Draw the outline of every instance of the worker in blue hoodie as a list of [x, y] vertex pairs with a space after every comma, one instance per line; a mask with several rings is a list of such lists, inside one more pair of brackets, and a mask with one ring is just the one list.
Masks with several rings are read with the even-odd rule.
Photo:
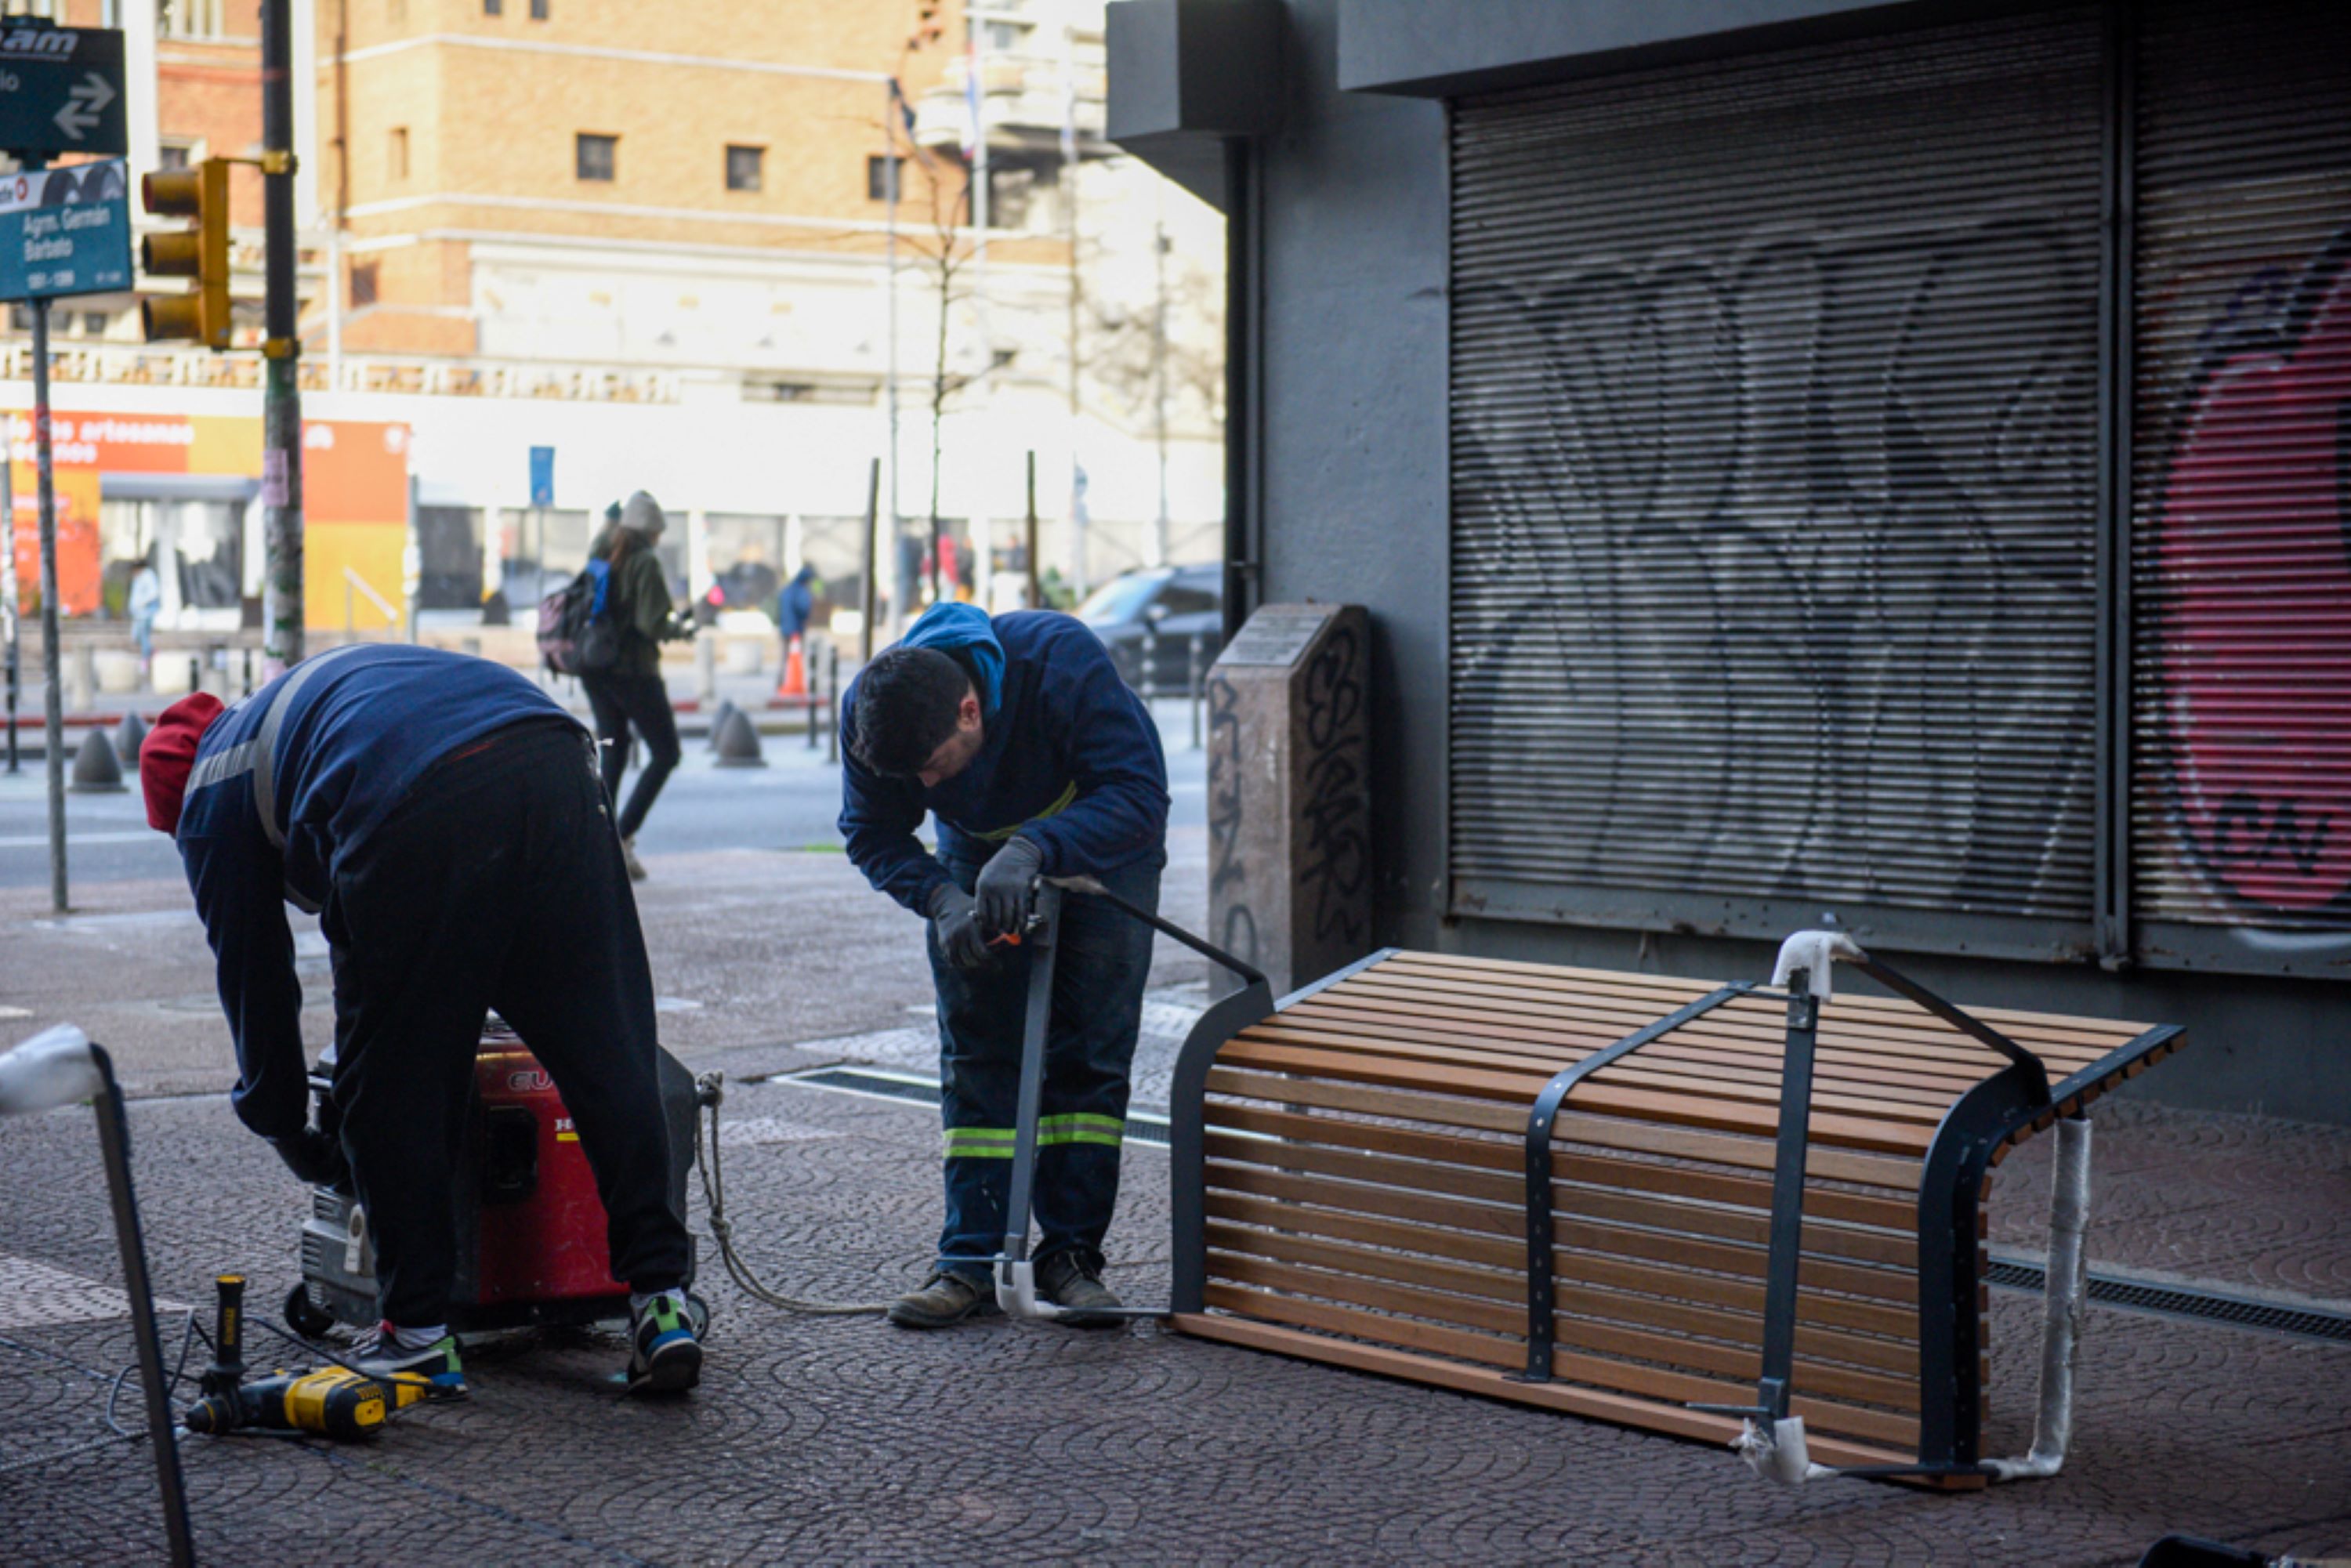
[[[453, 1190], [486, 1012], [495, 1007], [554, 1078], [597, 1181], [614, 1276], [632, 1290], [631, 1392], [681, 1392], [697, 1382], [702, 1354], [682, 1286], [691, 1269], [690, 1238], [669, 1203], [671, 1153], [656, 1082], [654, 1004], [645, 949], [589, 734], [523, 675], [481, 659], [412, 646], [353, 644], [316, 654], [231, 708], [201, 693], [166, 709], [141, 750], [140, 770], [150, 824], [173, 836], [217, 962], [217, 987], [240, 1066], [233, 1109], [306, 1182], [355, 1184], [375, 1252], [381, 1322], [342, 1355], [362, 1372], [420, 1374], [452, 1394], [465, 1387], [458, 1347], [444, 1322], [457, 1265]], [[286, 902], [319, 913], [332, 960], [336, 1051], [330, 1097], [339, 1136], [310, 1124], [295, 949]]]
[[[1156, 910], [1169, 802], [1165, 758], [1155, 725], [1094, 633], [1069, 615], [1042, 611], [990, 617], [975, 605], [936, 604], [853, 682], [843, 710], [844, 800], [841, 825], [850, 857], [873, 885], [926, 920], [941, 1039], [946, 1214], [936, 1262], [923, 1286], [896, 1301], [888, 1315], [899, 1327], [934, 1329], [994, 1311], [990, 1262], [1004, 1239], [1028, 979], [1027, 949], [993, 939], [1023, 928], [1038, 876], [1088, 874], [1130, 903]], [[1040, 1290], [1083, 1327], [1110, 1323], [1119, 1300], [1101, 1281], [1154, 932], [1101, 898], [1071, 894], [1064, 901], [1043, 1095], [1034, 1208], [1041, 1237], [1035, 1257]], [[927, 813], [937, 821], [935, 856], [914, 836]]]

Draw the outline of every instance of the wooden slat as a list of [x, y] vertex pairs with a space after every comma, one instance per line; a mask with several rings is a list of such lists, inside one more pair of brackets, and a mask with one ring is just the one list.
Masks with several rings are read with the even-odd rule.
[[[1469, 1266], [1218, 1222], [1207, 1226], [1207, 1245], [1216, 1251], [1268, 1258], [1501, 1302], [1510, 1309], [1503, 1326], [1522, 1333], [1526, 1309], [1525, 1271]], [[1761, 1313], [1732, 1312], [1569, 1282], [1555, 1287], [1554, 1299], [1562, 1322], [1557, 1333], [1572, 1340], [1573, 1321], [1609, 1322], [1648, 1330], [1665, 1330], [1723, 1342], [1753, 1353], [1760, 1348], [1763, 1326]], [[1905, 1408], [1917, 1409], [1918, 1359], [1916, 1344], [1841, 1332], [1800, 1319], [1795, 1343], [1808, 1363], [1842, 1363], [1908, 1380], [1890, 1396], [1866, 1396]]]
[[[1511, 1306], [1423, 1288], [1301, 1266], [1263, 1248], [1242, 1253], [1209, 1252], [1209, 1277], [1508, 1336], [1524, 1335], [1525, 1312]], [[1656, 1385], [1645, 1381], [1653, 1371], [1670, 1375], [1706, 1375], [1751, 1385], [1761, 1373], [1761, 1350], [1562, 1315], [1556, 1323], [1556, 1342], [1579, 1379], [1636, 1393], [1656, 1393]], [[1807, 1359], [1797, 1363], [1792, 1385], [1823, 1404], [1852, 1402], [1917, 1411], [1919, 1389], [1916, 1382]], [[1605, 1366], [1623, 1364], [1613, 1378], [1586, 1366], [1587, 1360]]]
[[[1502, 1366], [1523, 1364], [1523, 1353], [1509, 1340], [1437, 1323], [1398, 1318], [1328, 1302], [1211, 1281], [1203, 1291], [1207, 1305], [1259, 1318], [1447, 1355], [1480, 1364]], [[1554, 1375], [1625, 1395], [1669, 1403], [1745, 1403], [1753, 1397], [1752, 1386], [1562, 1350], [1554, 1356]], [[1917, 1452], [1918, 1425], [1917, 1418], [1798, 1396], [1792, 1400], [1792, 1411], [1825, 1433], [1836, 1433]]]
[[[1206, 1195], [1205, 1212], [1211, 1218], [1514, 1271], [1523, 1281], [1524, 1242], [1237, 1193], [1213, 1190]], [[1575, 1283], [1729, 1310], [1760, 1319], [1766, 1291], [1761, 1278], [1731, 1278], [1672, 1264], [1661, 1265], [1584, 1251], [1554, 1251], [1554, 1272], [1562, 1288]], [[1917, 1315], [1911, 1308], [1807, 1289], [1800, 1291], [1801, 1322], [1855, 1331], [1878, 1339], [1916, 1342]]]
[[[1307, 999], [1305, 1006], [1327, 1004], [1335, 998], [1382, 997], [1410, 999], [1427, 1008], [1466, 1007], [1540, 1020], [1576, 1016], [1576, 1009], [1654, 1019], [1694, 999], [1679, 991], [1651, 997], [1583, 982], [1526, 983], [1499, 988], [1489, 980], [1416, 974], [1383, 966]], [[1996, 1065], [2001, 1057], [1951, 1024], [1905, 999], [1892, 1003], [1892, 1010], [1856, 1010], [1842, 997], [1823, 1005], [1822, 1019], [1823, 1037], [1862, 1041], [1904, 1042], [1970, 1057], [1980, 1055]], [[2088, 1062], [2137, 1037], [2138, 1030], [2119, 1030], [2113, 1036], [2029, 1027], [2010, 1036], [2047, 1060]], [[1784, 1004], [1765, 997], [1727, 1002], [1689, 1027], [1719, 1026], [1734, 1020], [1753, 1024], [1761, 1039], [1774, 1031], [1784, 1039]], [[1698, 996], [1712, 988], [1693, 988]]]
[[[1248, 1043], [1343, 1051], [1367, 1061], [1383, 1059], [1447, 1067], [1528, 1073], [1536, 1085], [1525, 1093], [1531, 1103], [1542, 1082], [1573, 1061], [1548, 1056], [1469, 1051], [1405, 1040], [1377, 1040], [1323, 1030], [1276, 1025], [1254, 1026], [1236, 1038]], [[1776, 1075], [1768, 1082], [1731, 1073], [1688, 1075], [1667, 1067], [1649, 1065], [1636, 1053], [1604, 1067], [1575, 1091], [1578, 1104], [1595, 1103], [1603, 1091], [1646, 1090], [1695, 1102], [1725, 1102], [1766, 1111], [1775, 1127], [1780, 1092]], [[1911, 1102], [1817, 1086], [1812, 1098], [1816, 1124], [1826, 1112], [1908, 1127], [1933, 1127], [1948, 1109], [1949, 1101]]]
[[[1336, 990], [1285, 1010], [1260, 1025], [1295, 1023], [1370, 1033], [1402, 1031], [1453, 1044], [1508, 1043], [1552, 1051], [1571, 1059], [1607, 1047], [1646, 1025], [1638, 1011], [1587, 1026], [1500, 1021], [1494, 1016], [1477, 1016], [1468, 1022], [1439, 1021], [1426, 1009], [1411, 1003]], [[1896, 1073], [1907, 1082], [1964, 1089], [2004, 1066], [2004, 1059], [1980, 1047], [1963, 1059], [1956, 1052], [1920, 1047], [1902, 1038], [1866, 1041], [1823, 1034], [1816, 1056], [1824, 1071]], [[1784, 1051], [1784, 1029], [1749, 1028], [1708, 1014], [1639, 1049], [1644, 1059], [1770, 1062], [1774, 1072]]]
[[[1518, 1174], [1524, 1165], [1523, 1142], [1476, 1139], [1325, 1115], [1308, 1115], [1211, 1100], [1205, 1108], [1206, 1124], [1273, 1137], [1320, 1143]], [[1558, 1178], [1588, 1186], [1609, 1186], [1768, 1210], [1772, 1199], [1772, 1182], [1647, 1161], [1627, 1160], [1553, 1149], [1552, 1168]], [[1808, 1189], [1805, 1201], [1808, 1216], [1915, 1235], [1916, 1210], [1914, 1202], [1827, 1188]]]
[[[1523, 1209], [1525, 1185], [1515, 1176], [1458, 1166], [1398, 1159], [1315, 1144], [1247, 1137], [1210, 1130], [1204, 1138], [1207, 1155], [1215, 1160], [1313, 1173], [1387, 1186], [1426, 1191]], [[1684, 1202], [1608, 1189], [1563, 1184], [1556, 1187], [1555, 1212], [1560, 1216], [1595, 1219], [1768, 1247], [1771, 1221], [1768, 1213]], [[1804, 1252], [1915, 1270], [1916, 1236], [1857, 1229], [1814, 1220], [1808, 1212], [1802, 1229]]]
[[[1232, 1065], [1498, 1100], [1520, 1104], [1530, 1103], [1546, 1080], [1544, 1075], [1499, 1072], [1362, 1056], [1346, 1052], [1268, 1045], [1243, 1034], [1219, 1051], [1218, 1061]], [[1764, 1136], [1776, 1133], [1777, 1118], [1774, 1107], [1725, 1099], [1695, 1100], [1687, 1096], [1594, 1082], [1579, 1089], [1574, 1100], [1581, 1108], [1668, 1124]], [[1934, 1127], [1926, 1124], [1893, 1123], [1842, 1113], [1815, 1112], [1810, 1122], [1811, 1138], [1821, 1143], [1922, 1158], [1931, 1144]]]
[[[1415, 956], [1401, 956], [1346, 981], [1413, 983], [1420, 979], [1474, 986], [1481, 994], [1515, 997], [1545, 1003], [1562, 998], [1573, 1004], [1612, 1004], [1664, 1014], [1719, 988], [1702, 981], [1684, 981], [1667, 988], [1644, 983], [1647, 977], [1605, 972], [1541, 968], [1517, 976], [1466, 975], [1420, 964]], [[2149, 1026], [1970, 1007], [1970, 1013], [2037, 1052], [2106, 1054], [2143, 1034]], [[1835, 1029], [1859, 1030], [1888, 1038], [1917, 1038], [1921, 1032], [1954, 1044], [1970, 1040], [1955, 1027], [1905, 998], [1865, 994], [1846, 989], [1823, 1006], [1823, 1024]], [[1784, 1003], [1776, 995], [1750, 993], [1710, 1014], [1772, 1018], [1784, 1030]], [[1317, 996], [1327, 996], [1346, 987], [1334, 987]]]
[[[1411, 950], [1397, 954], [1363, 972], [1370, 975], [1388, 968], [1421, 966], [1518, 975], [1538, 982], [1564, 981], [1604, 986], [1636, 980], [1672, 984], [1688, 998], [1706, 994], [1718, 987], [1712, 983], [1692, 980], [1664, 981], [1664, 977]], [[2088, 1040], [2117, 1037], [2124, 1042], [2146, 1032], [2152, 1025], [2005, 1009], [1971, 1008], [1967, 1010], [2015, 1038], [2016, 1028], [2035, 1028], [2054, 1034], [2077, 1035]], [[1846, 992], [1836, 998], [1834, 1006], [1918, 1017], [1915, 1005], [1902, 998]]]
[[[1528, 1111], [1447, 1095], [1417, 1093], [1336, 1080], [1280, 1076], [1218, 1065], [1207, 1076], [1210, 1093], [1524, 1136]], [[1774, 1168], [1774, 1145], [1767, 1139], [1709, 1133], [1569, 1111], [1559, 1116], [1554, 1134], [1563, 1142], [1762, 1170]], [[1807, 1174], [1813, 1179], [1880, 1187], [1914, 1198], [1921, 1171], [1918, 1162], [1815, 1145], [1808, 1151]]]
[[[1169, 1320], [1176, 1330], [1192, 1336], [1262, 1352], [1314, 1360], [1352, 1370], [1710, 1443], [1726, 1443], [1740, 1431], [1736, 1419], [1686, 1409], [1677, 1405], [1629, 1397], [1561, 1383], [1530, 1384], [1512, 1381], [1502, 1372], [1257, 1321], [1203, 1313], [1185, 1313]], [[1808, 1434], [1808, 1447], [1818, 1461], [1839, 1466], [1914, 1463], [1916, 1448], [1906, 1451]], [[1980, 1490], [1985, 1478], [1970, 1476], [1943, 1481], [1948, 1490]]]
[[[1367, 1059], [1388, 1059], [1487, 1071], [1524, 1072], [1540, 1083], [1578, 1058], [1468, 1050], [1406, 1038], [1379, 1039], [1336, 1030], [1276, 1025], [1255, 1026], [1238, 1038], [1257, 1043], [1342, 1051]], [[1688, 1064], [1649, 1061], [1635, 1053], [1604, 1068], [1576, 1092], [1577, 1102], [1585, 1103], [1600, 1087], [1646, 1089], [1693, 1099], [1731, 1101], [1776, 1113], [1779, 1098], [1778, 1077], [1740, 1072], [1692, 1072]], [[1886, 1097], [1872, 1090], [1835, 1089], [1816, 1085], [1813, 1100], [1816, 1116], [1827, 1111], [1904, 1124], [1928, 1125], [1939, 1121], [1952, 1096], [1922, 1101]]]
[[[1523, 1238], [1522, 1210], [1396, 1188], [1369, 1186], [1211, 1160], [1206, 1172], [1208, 1187], [1498, 1236]], [[1757, 1279], [1766, 1276], [1769, 1249], [1681, 1235], [1661, 1234], [1561, 1216], [1555, 1229], [1562, 1249], [1670, 1264]], [[1806, 1254], [1800, 1260], [1799, 1281], [1807, 1287], [1915, 1306], [1918, 1296], [1916, 1273], [1846, 1263]]]
[[[1686, 988], [1646, 988], [1630, 976], [1581, 981], [1567, 977], [1518, 977], [1510, 983], [1384, 967], [1353, 977], [1306, 1001], [1351, 993], [1382, 992], [1425, 997], [1468, 997], [1540, 1018], [1573, 1006], [1618, 1006], [1663, 1017], [1715, 988], [1696, 983]], [[1908, 999], [1877, 999], [1845, 993], [1822, 1006], [1822, 1025], [1838, 1034], [1900, 1039], [1961, 1051], [1985, 1051], [1969, 1034]], [[2103, 1055], [2137, 1038], [2142, 1029], [2084, 1030], [2019, 1024], [2000, 1030], [2038, 1055]], [[1712, 1021], [1726, 1017], [1773, 1021], [1784, 1030], [1784, 1002], [1774, 997], [1749, 995], [1706, 1014]]]
[[[1519, 1066], [1550, 1074], [1612, 1043], [1596, 1038], [1578, 1044], [1557, 1040], [1540, 1045], [1494, 1040], [1485, 1034], [1398, 1017], [1391, 1021], [1366, 1023], [1344, 1009], [1284, 1014], [1248, 1030], [1250, 1038], [1306, 1043], [1334, 1040], [1360, 1042], [1364, 1049], [1400, 1053], [1401, 1047], [1463, 1053], [1487, 1066]], [[1663, 1078], [1698, 1080], [1700, 1086], [1742, 1083], [1762, 1090], [1775, 1103], [1781, 1079], [1780, 1052], [1722, 1051], [1679, 1043], [1670, 1035], [1622, 1060], [1626, 1065], [1606, 1069], [1614, 1082], [1632, 1070]], [[1905, 1114], [1938, 1116], [1952, 1101], [1997, 1069], [1969, 1071], [1938, 1082], [1922, 1083], [1866, 1071], [1844, 1057], [1819, 1061], [1815, 1100], [1855, 1107], [1862, 1102], [1909, 1108]]]

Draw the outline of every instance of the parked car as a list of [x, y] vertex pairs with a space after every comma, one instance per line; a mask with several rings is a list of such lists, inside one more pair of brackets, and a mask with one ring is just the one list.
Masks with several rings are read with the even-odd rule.
[[[1187, 693], [1196, 670], [1203, 673], [1222, 648], [1221, 566], [1212, 563], [1132, 570], [1100, 587], [1072, 612], [1102, 638], [1127, 684], [1146, 695]], [[1146, 636], [1152, 641], [1147, 662], [1144, 648]]]

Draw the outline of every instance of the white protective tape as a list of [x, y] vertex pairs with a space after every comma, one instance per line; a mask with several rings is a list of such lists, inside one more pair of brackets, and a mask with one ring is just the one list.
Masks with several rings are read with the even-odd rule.
[[1821, 1000], [1830, 999], [1833, 993], [1832, 970], [1834, 958], [1862, 959], [1866, 955], [1844, 932], [1816, 929], [1797, 932], [1785, 938], [1780, 949], [1771, 982], [1773, 988], [1783, 988], [1796, 970], [1807, 972], [1809, 994]]
[[75, 1025], [57, 1025], [31, 1037], [0, 1057], [0, 1116], [35, 1113], [91, 1100], [103, 1092], [104, 1081], [86, 1034]]
[[1768, 1436], [1750, 1418], [1742, 1423], [1742, 1432], [1729, 1446], [1759, 1476], [1791, 1485], [1836, 1475], [1836, 1470], [1810, 1462], [1802, 1418], [1792, 1417], [1777, 1420]]
[[2086, 1302], [2085, 1249], [2090, 1203], [2091, 1124], [2085, 1116], [2058, 1120], [2051, 1212], [2051, 1233], [2044, 1300], [2044, 1327], [2034, 1437], [2029, 1453], [2024, 1458], [1991, 1460], [1989, 1465], [1997, 1479], [2045, 1479], [2060, 1473], [2070, 1439], [2074, 1375]]

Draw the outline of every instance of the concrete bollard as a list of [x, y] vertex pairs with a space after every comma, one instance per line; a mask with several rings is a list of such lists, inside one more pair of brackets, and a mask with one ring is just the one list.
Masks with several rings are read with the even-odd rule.
[[722, 738], [728, 718], [739, 711], [730, 699], [721, 700], [713, 713], [707, 740], [707, 749], [715, 753], [720, 750]]
[[716, 767], [723, 768], [766, 768], [760, 738], [748, 716], [738, 709], [728, 713], [723, 725], [716, 727], [717, 754]]
[[88, 732], [76, 756], [70, 789], [77, 793], [103, 793], [122, 792], [127, 789], [122, 769], [114, 747], [103, 729], [94, 727]]
[[149, 727], [138, 713], [131, 711], [126, 713], [115, 733], [113, 742], [125, 772], [135, 772], [138, 767], [140, 756]]

